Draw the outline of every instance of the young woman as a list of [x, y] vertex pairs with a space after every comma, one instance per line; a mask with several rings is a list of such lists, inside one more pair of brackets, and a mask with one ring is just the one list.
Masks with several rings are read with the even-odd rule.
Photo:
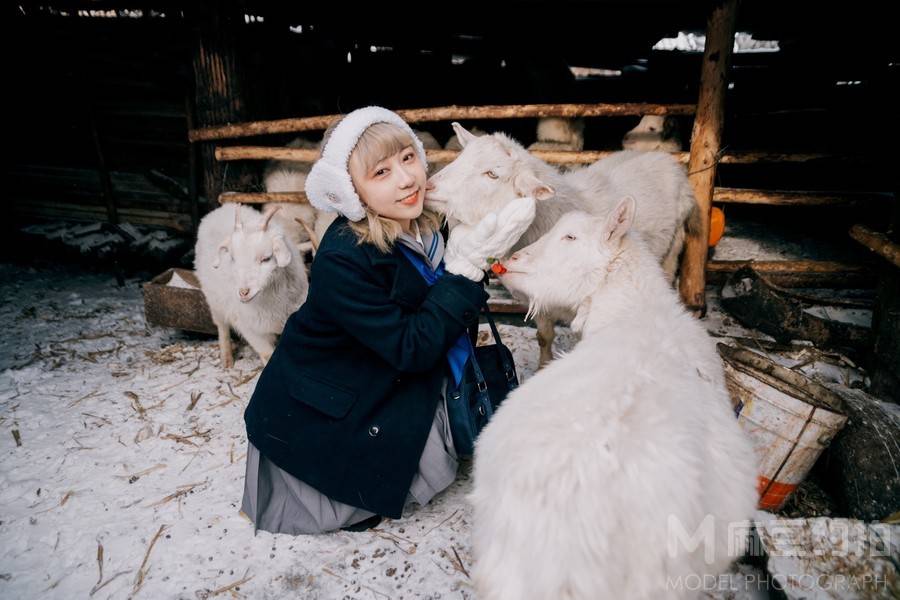
[[321, 156], [306, 181], [307, 196], [315, 207], [340, 213], [322, 239], [311, 269], [308, 299], [288, 320], [277, 348], [262, 373], [245, 414], [249, 443], [243, 509], [259, 529], [292, 534], [324, 532], [355, 525], [357, 529], [375, 525], [382, 515], [398, 519], [408, 503], [424, 504], [455, 480], [457, 462], [446, 412], [446, 391], [455, 387], [471, 351], [466, 328], [476, 325], [487, 296], [481, 283], [488, 256], [500, 256], [512, 246], [533, 218], [533, 199], [528, 210], [492, 217], [473, 229], [452, 234], [446, 248], [436, 215], [423, 210], [427, 168], [424, 150], [408, 125], [397, 114], [379, 107], [367, 107], [350, 113], [326, 132]]

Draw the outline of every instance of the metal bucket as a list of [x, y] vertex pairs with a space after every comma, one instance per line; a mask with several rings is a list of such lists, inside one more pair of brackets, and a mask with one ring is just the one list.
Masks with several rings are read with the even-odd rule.
[[719, 343], [717, 348], [724, 361], [726, 382], [739, 423], [751, 436], [759, 461], [758, 485], [760, 509], [772, 511], [779, 510], [799, 484], [806, 476], [821, 453], [848, 421], [843, 399], [830, 390], [799, 373], [783, 367], [756, 353]]

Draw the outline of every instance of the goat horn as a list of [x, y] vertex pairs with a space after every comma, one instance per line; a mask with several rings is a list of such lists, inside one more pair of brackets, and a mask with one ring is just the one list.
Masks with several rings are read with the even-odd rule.
[[310, 227], [303, 219], [294, 217], [296, 218], [294, 220], [298, 222], [304, 229], [308, 235], [313, 249], [313, 254], [317, 251], [319, 243], [316, 235], [314, 231]]
[[281, 207], [275, 207], [270, 209], [264, 216], [264, 221], [262, 225], [262, 231], [266, 231], [270, 221], [272, 217]]
[[234, 231], [242, 231], [242, 223], [240, 219], [240, 213], [241, 203], [235, 203], [235, 212]]

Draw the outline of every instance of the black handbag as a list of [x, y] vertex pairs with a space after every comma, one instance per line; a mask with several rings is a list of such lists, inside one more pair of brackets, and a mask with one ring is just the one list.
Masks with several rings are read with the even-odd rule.
[[447, 395], [447, 411], [455, 449], [458, 455], [465, 458], [471, 457], [474, 452], [475, 441], [480, 431], [488, 422], [497, 408], [510, 392], [519, 385], [512, 354], [510, 350], [502, 343], [498, 330], [487, 306], [485, 306], [484, 313], [493, 335], [494, 344], [474, 347], [474, 357], [467, 361], [459, 387]]

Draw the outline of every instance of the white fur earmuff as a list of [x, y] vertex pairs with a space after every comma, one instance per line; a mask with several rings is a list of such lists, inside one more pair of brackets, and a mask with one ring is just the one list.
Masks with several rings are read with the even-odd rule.
[[322, 152], [322, 156], [313, 166], [305, 182], [305, 190], [310, 203], [317, 209], [330, 212], [338, 212], [352, 221], [362, 220], [365, 216], [365, 209], [353, 185], [348, 168], [349, 159], [360, 138], [370, 125], [381, 122], [393, 124], [408, 132], [419, 158], [427, 169], [427, 162], [424, 147], [409, 125], [397, 114], [387, 109], [376, 106], [369, 106], [351, 112], [335, 127]]

